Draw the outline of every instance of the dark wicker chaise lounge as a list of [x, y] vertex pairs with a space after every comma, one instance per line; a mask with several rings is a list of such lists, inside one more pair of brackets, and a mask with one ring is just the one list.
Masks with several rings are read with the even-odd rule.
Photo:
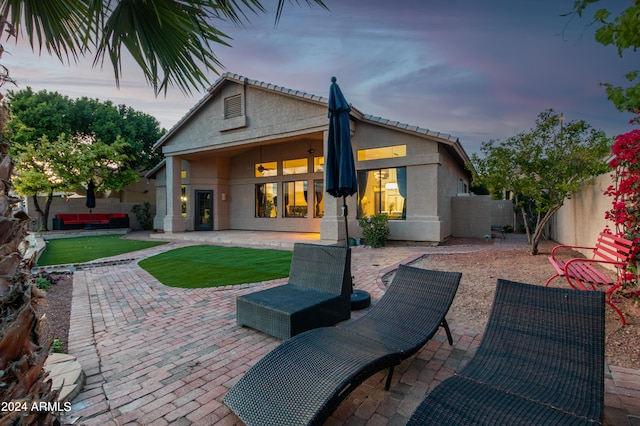
[[289, 276], [287, 284], [237, 297], [237, 325], [248, 326], [284, 340], [309, 329], [331, 325], [350, 318], [351, 310], [350, 295], [351, 291], [350, 260], [350, 249], [346, 247], [296, 243], [294, 247]]
[[444, 381], [432, 391], [416, 410], [408, 424], [415, 425], [589, 425], [602, 424], [604, 399], [604, 292], [587, 292], [530, 285], [502, 280], [498, 280], [498, 287], [486, 331], [476, 355], [459, 373]]
[[293, 425], [322, 424], [353, 389], [376, 372], [389, 368], [388, 386], [393, 367], [416, 352], [443, 326], [450, 339], [450, 333], [445, 318], [456, 292], [461, 277], [461, 273], [432, 271], [401, 265], [384, 296], [366, 315], [357, 320], [332, 327], [319, 328], [305, 332], [286, 341], [269, 353], [247, 372], [225, 397], [224, 402], [248, 425]]

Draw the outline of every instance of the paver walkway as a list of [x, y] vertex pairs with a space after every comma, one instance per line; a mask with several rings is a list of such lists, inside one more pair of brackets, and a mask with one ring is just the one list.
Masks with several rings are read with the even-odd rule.
[[[75, 272], [69, 350], [80, 361], [87, 377], [84, 389], [74, 400], [66, 421], [89, 425], [122, 425], [129, 424], [152, 425], [223, 425], [242, 424], [221, 401], [224, 395], [245, 372], [280, 341], [265, 334], [235, 325], [235, 298], [239, 295], [285, 281], [211, 289], [188, 290], [165, 287], [138, 266], [136, 262], [102, 266]], [[451, 325], [455, 344], [449, 346], [443, 333], [439, 333], [419, 353], [402, 363], [396, 370], [390, 391], [384, 391], [384, 372], [378, 373], [360, 386], [337, 408], [327, 425], [403, 425], [426, 394], [441, 381], [450, 376], [472, 356], [482, 336]], [[362, 247], [354, 247], [352, 270], [356, 287], [370, 292], [375, 303], [385, 291], [381, 276], [398, 262], [411, 260], [429, 252], [461, 252], [488, 248], [487, 247], [392, 247], [373, 250]], [[628, 414], [640, 416], [640, 371], [610, 367], [606, 382], [606, 422], [612, 425], [630, 425]], [[190, 242], [176, 242], [135, 253], [140, 257], [183, 246]], [[512, 247], [505, 241], [491, 246], [495, 249]], [[354, 312], [354, 318], [365, 312]]]

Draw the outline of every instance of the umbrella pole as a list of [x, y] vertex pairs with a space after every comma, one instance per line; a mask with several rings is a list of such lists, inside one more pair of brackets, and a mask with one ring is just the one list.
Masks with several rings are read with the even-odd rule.
[[347, 248], [349, 245], [349, 240], [348, 223], [347, 219], [348, 213], [348, 208], [346, 202], [346, 196], [343, 196], [343, 203], [342, 210], [345, 224], [346, 244]]

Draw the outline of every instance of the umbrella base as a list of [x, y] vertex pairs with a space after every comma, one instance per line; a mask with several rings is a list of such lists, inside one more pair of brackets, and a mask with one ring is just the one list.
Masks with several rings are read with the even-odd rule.
[[369, 293], [363, 290], [358, 290], [354, 289], [351, 294], [351, 310], [360, 310], [365, 308], [369, 306], [371, 302], [371, 298]]

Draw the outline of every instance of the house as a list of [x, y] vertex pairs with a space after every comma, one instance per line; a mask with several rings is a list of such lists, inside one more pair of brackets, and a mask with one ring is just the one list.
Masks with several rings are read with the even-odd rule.
[[[321, 240], [338, 241], [345, 238], [342, 202], [324, 192], [324, 154], [328, 131], [327, 99], [322, 97], [246, 78], [237, 74], [225, 73], [215, 82], [204, 97], [167, 133], [154, 145], [165, 155], [165, 160], [146, 175], [157, 184], [155, 228], [167, 232], [234, 230], [259, 230], [320, 233]], [[452, 136], [368, 115], [351, 108], [351, 132], [359, 185], [358, 194], [348, 198], [349, 236], [358, 235], [357, 217], [378, 213], [388, 214], [392, 240], [439, 242], [452, 234], [452, 197], [468, 192], [471, 176], [464, 166], [469, 159], [458, 139]]]

